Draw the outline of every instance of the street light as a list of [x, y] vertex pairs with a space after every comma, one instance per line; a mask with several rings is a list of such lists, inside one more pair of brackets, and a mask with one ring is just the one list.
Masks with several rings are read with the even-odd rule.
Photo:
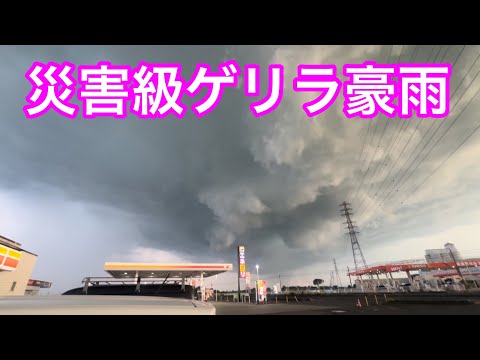
[[257, 264], [255, 265], [257, 274], [256, 289], [256, 302], [258, 305], [259, 301], [258, 294], [259, 288], [258, 290], [259, 276], [259, 265]]

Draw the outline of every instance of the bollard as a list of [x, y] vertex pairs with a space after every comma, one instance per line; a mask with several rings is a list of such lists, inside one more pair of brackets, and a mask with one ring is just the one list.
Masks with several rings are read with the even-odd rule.
[[374, 296], [375, 298], [376, 304], [379, 305], [376, 293]]
[[367, 308], [369, 306], [367, 297], [365, 294], [365, 300]]

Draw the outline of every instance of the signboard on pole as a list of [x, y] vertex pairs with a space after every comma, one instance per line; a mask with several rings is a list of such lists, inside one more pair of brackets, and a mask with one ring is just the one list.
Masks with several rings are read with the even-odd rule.
[[258, 280], [257, 284], [258, 298], [259, 303], [261, 303], [266, 302], [267, 294], [267, 285], [266, 281], [262, 280]]
[[246, 271], [245, 252], [245, 247], [243, 246], [239, 246], [238, 249], [239, 269], [239, 278], [246, 278]]

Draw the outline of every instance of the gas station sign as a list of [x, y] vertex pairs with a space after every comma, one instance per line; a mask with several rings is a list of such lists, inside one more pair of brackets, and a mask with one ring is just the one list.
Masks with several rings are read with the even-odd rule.
[[238, 248], [238, 252], [239, 270], [239, 277], [242, 278], [246, 278], [246, 271], [245, 252], [245, 247], [243, 246], [239, 246]]

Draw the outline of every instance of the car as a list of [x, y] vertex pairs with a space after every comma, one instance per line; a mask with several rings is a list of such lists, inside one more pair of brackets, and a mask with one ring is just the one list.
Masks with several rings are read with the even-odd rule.
[[44, 314], [79, 315], [126, 315], [130, 314], [141, 315], [216, 315], [216, 309], [212, 304], [197, 300], [197, 290], [191, 286], [174, 283], [158, 283], [130, 284], [123, 281], [117, 283], [113, 278], [102, 281], [89, 281], [82, 287], [70, 289], [61, 295], [51, 296], [36, 296], [6, 297], [0, 298], [0, 314], [18, 314], [29, 315]]
[[145, 296], [160, 296], [172, 298], [182, 298], [194, 300], [199, 299], [198, 290], [190, 285], [174, 284], [176, 283], [158, 284], [152, 283], [146, 284], [142, 284], [138, 287], [134, 284], [122, 283], [110, 281], [96, 282], [95, 281], [88, 284], [91, 286], [72, 288], [61, 295], [113, 295], [117, 296], [121, 295], [130, 296], [136, 296], [140, 295]]
[[206, 302], [175, 297], [116, 295], [55, 295], [53, 296], [16, 296], [0, 297], [0, 315], [216, 315], [216, 308], [211, 304]]

